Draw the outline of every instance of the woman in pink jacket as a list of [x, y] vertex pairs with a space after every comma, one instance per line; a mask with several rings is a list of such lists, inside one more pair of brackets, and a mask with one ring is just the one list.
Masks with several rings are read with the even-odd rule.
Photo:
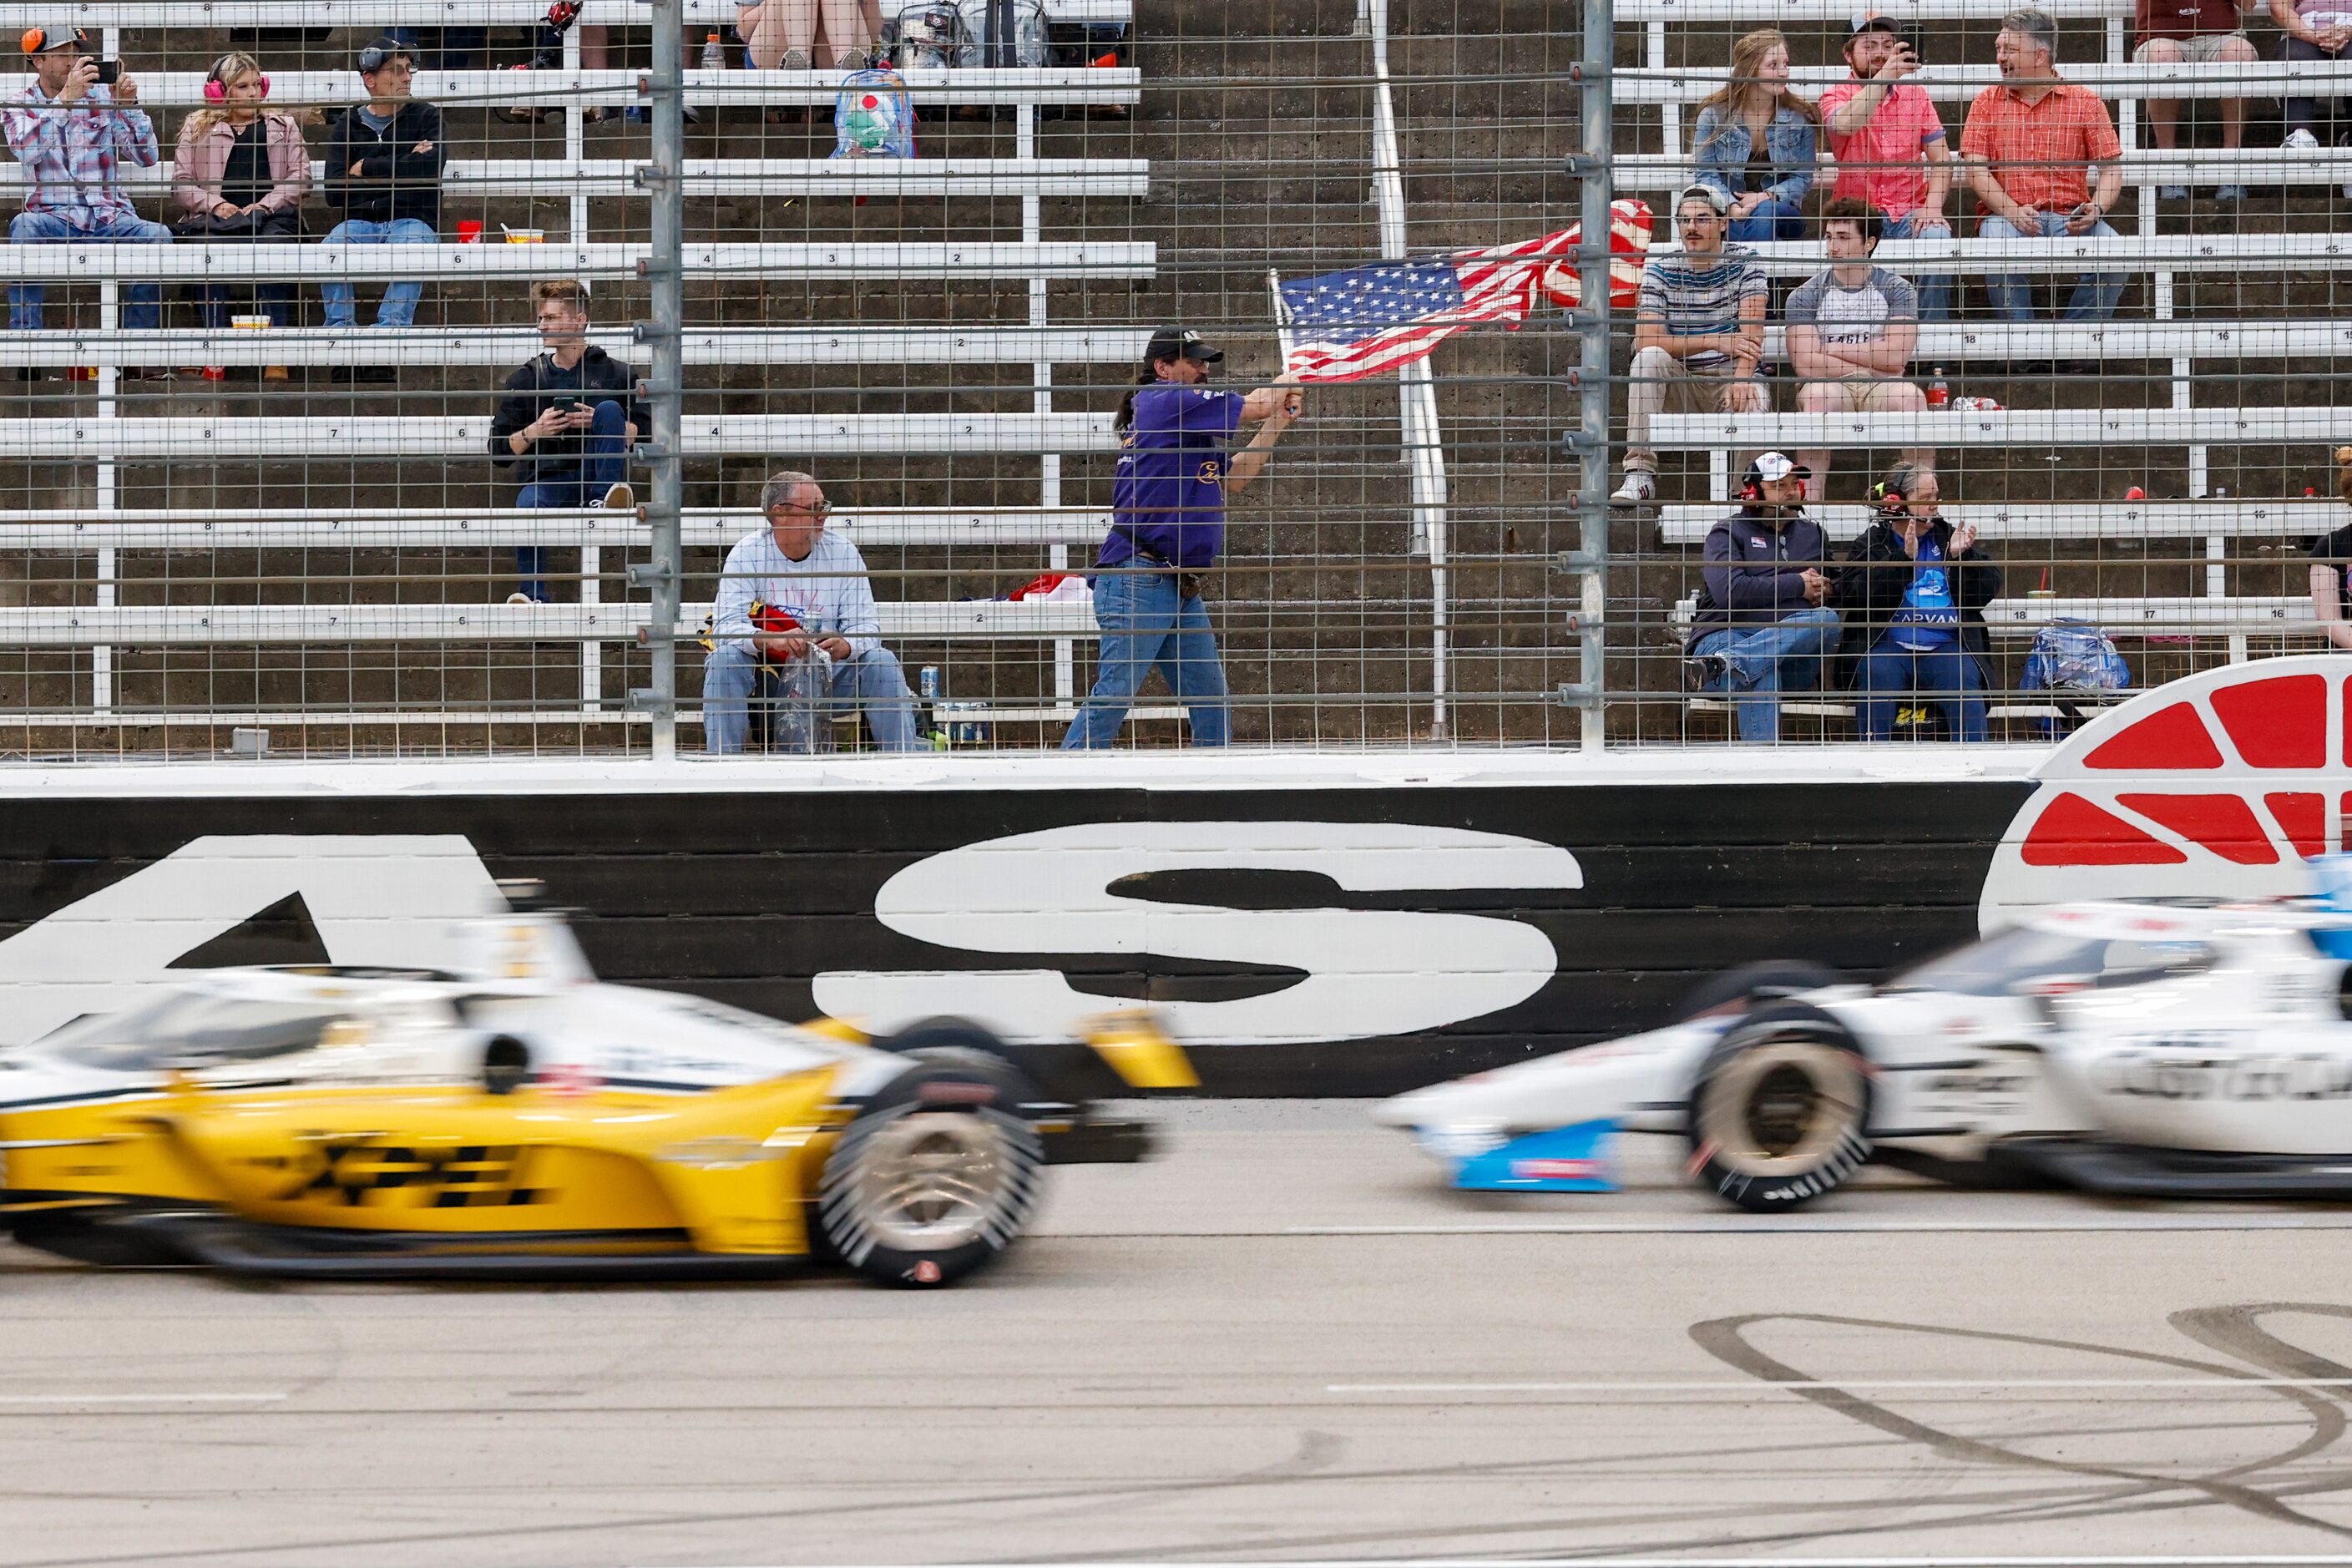
[[[263, 110], [269, 84], [257, 61], [244, 53], [229, 53], [215, 61], [206, 78], [206, 105], [187, 116], [179, 132], [173, 178], [174, 232], [183, 237], [215, 244], [239, 240], [295, 242], [301, 238], [300, 205], [310, 187], [310, 159], [297, 116]], [[207, 283], [198, 293], [204, 326], [215, 330], [228, 326], [230, 286]], [[295, 293], [289, 284], [268, 283], [257, 286], [259, 302], [274, 326], [286, 326]], [[286, 380], [286, 367], [272, 365], [264, 370], [265, 379]]]

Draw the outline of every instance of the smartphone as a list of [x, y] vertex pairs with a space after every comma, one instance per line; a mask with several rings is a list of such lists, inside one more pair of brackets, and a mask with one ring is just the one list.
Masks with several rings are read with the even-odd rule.
[[1898, 30], [1897, 37], [1902, 47], [1910, 53], [1915, 61], [1925, 64], [1922, 31], [1916, 26], [1906, 26]]
[[99, 85], [113, 85], [121, 76], [121, 68], [119, 60], [100, 59], [97, 62], [97, 74], [96, 80]]

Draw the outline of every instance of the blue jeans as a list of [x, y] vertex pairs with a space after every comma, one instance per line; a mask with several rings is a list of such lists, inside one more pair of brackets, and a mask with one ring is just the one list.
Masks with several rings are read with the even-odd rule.
[[1735, 706], [1739, 739], [1751, 742], [1770, 742], [1779, 740], [1780, 714], [1778, 698], [1780, 691], [1812, 689], [1820, 684], [1822, 658], [1837, 637], [1839, 620], [1835, 610], [1806, 607], [1767, 626], [1724, 627], [1703, 635], [1690, 647], [1693, 656], [1715, 655], [1726, 660], [1726, 678], [1706, 682], [1706, 689], [1726, 691]]
[[[1930, 275], [1916, 278], [1920, 321], [1945, 321], [1950, 318], [1951, 275]], [[1887, 219], [1883, 227], [1883, 237], [1889, 239], [1934, 238], [1950, 239], [1953, 231], [1948, 222], [1920, 224], [1917, 211], [1899, 217]]]
[[[439, 237], [434, 226], [415, 218], [398, 218], [386, 222], [355, 219], [341, 221], [321, 241], [328, 246], [367, 244], [437, 244]], [[376, 326], [403, 327], [412, 326], [424, 285], [419, 281], [408, 280], [389, 283], [378, 310]], [[327, 327], [351, 327], [357, 325], [354, 287], [347, 281], [327, 281], [323, 286]]]
[[[625, 411], [618, 402], [608, 399], [595, 403], [590, 432], [582, 438], [583, 455], [568, 478], [562, 476], [563, 459], [541, 464], [539, 477], [520, 489], [516, 504], [522, 509], [543, 508], [580, 509], [602, 500], [607, 490], [625, 478], [626, 463]], [[516, 560], [521, 592], [535, 602], [549, 602], [544, 577], [548, 550], [543, 546], [517, 546]]]
[[[830, 666], [831, 705], [853, 702], [862, 707], [877, 748], [894, 752], [917, 750], [912, 696], [897, 656], [877, 644]], [[755, 656], [744, 644], [721, 642], [706, 660], [701, 691], [707, 750], [717, 754], [736, 754], [747, 749], [751, 701], [775, 700]]]
[[1157, 667], [1171, 692], [1188, 708], [1192, 744], [1222, 747], [1228, 740], [1227, 687], [1203, 602], [1198, 595], [1181, 599], [1176, 574], [1165, 571], [1119, 570], [1093, 577], [1094, 610], [1100, 631], [1097, 681], [1066, 734], [1062, 749], [1091, 749], [1110, 746], [1149, 671]]
[[1871, 694], [1859, 704], [1862, 729], [1867, 740], [1881, 741], [1891, 739], [1900, 701], [1881, 694], [1936, 695], [1950, 735], [1963, 742], [1981, 742], [1987, 739], [1987, 714], [1982, 679], [1975, 658], [1958, 642], [1938, 650], [1905, 649], [1883, 635], [1860, 662], [1855, 683], [1857, 690]]
[[1765, 243], [1778, 240], [1793, 241], [1805, 238], [1805, 225], [1801, 207], [1775, 197], [1767, 197], [1746, 216], [1731, 219], [1727, 237], [1735, 243]]
[[[91, 228], [77, 228], [52, 212], [21, 212], [11, 220], [10, 239], [14, 244], [142, 243], [171, 244], [174, 237], [167, 226], [133, 216], [108, 217]], [[155, 330], [160, 324], [160, 285], [152, 283], [122, 284], [122, 326], [127, 330]], [[36, 283], [9, 286], [9, 327], [16, 331], [42, 330], [45, 286]]]
[[[2127, 280], [2126, 276], [2084, 274], [2079, 280], [2062, 318], [2068, 321], [2107, 320], [2113, 317]], [[2027, 275], [1997, 275], [1987, 277], [1987, 292], [1995, 314], [2014, 322], [2033, 320], [2033, 279]], [[2038, 235], [2026, 236], [1999, 215], [1987, 215], [1979, 221], [1979, 237], [2012, 240], [2023, 238], [2068, 237], [2064, 214], [2040, 212], [2032, 215], [2037, 220]], [[2089, 232], [2092, 237], [2116, 237], [2116, 231], [2103, 220]]]

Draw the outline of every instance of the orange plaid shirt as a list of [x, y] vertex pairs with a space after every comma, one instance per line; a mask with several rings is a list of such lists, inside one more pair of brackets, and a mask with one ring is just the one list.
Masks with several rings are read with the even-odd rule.
[[[2118, 158], [2121, 148], [2105, 104], [2093, 90], [2063, 81], [2031, 106], [2011, 87], [1999, 83], [1981, 91], [1971, 103], [1960, 141], [1961, 155], [1988, 163], [1996, 180], [2013, 201], [2042, 210], [2066, 212], [2088, 200], [2087, 164]], [[1979, 216], [1991, 210], [1979, 201]]]

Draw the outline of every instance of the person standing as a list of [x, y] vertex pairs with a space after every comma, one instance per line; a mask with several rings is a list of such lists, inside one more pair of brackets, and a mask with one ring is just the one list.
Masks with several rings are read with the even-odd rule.
[[[99, 83], [100, 61], [87, 54], [88, 34], [73, 26], [34, 27], [23, 35], [22, 48], [34, 60], [35, 80], [0, 117], [10, 147], [26, 172], [25, 209], [10, 222], [13, 244], [172, 243], [168, 226], [141, 218], [119, 184], [119, 166], [124, 160], [142, 169], [160, 163], [159, 143], [152, 121], [138, 105], [138, 84], [125, 73], [109, 86]], [[122, 287], [124, 328], [150, 331], [161, 326], [160, 285], [132, 282]], [[10, 330], [41, 331], [45, 289], [37, 282], [10, 285]], [[126, 369], [124, 374], [146, 381], [170, 378], [167, 366]]]
[[[345, 110], [330, 123], [325, 144], [325, 200], [343, 218], [324, 238], [325, 245], [437, 244], [442, 172], [446, 160], [440, 113], [436, 106], [411, 98], [414, 58], [405, 47], [393, 39], [378, 39], [361, 51], [356, 62], [370, 100]], [[376, 314], [377, 326], [412, 326], [424, 284], [404, 279], [388, 284]], [[347, 328], [356, 326], [356, 293], [348, 280], [325, 283], [326, 326]], [[353, 375], [339, 366], [336, 380], [393, 381], [393, 367], [374, 364]]]
[[1741, 480], [1741, 509], [1715, 524], [1704, 543], [1702, 577], [1685, 662], [1686, 684], [1698, 692], [1725, 692], [1734, 705], [1740, 741], [1769, 743], [1780, 739], [1780, 692], [1819, 687], [1823, 656], [1837, 636], [1840, 616], [1829, 604], [1835, 584], [1824, 572], [1826, 535], [1802, 508], [1802, 491], [1808, 471], [1780, 452], [1767, 450], [1751, 461]]
[[[228, 53], [215, 61], [206, 77], [206, 104], [182, 121], [175, 155], [173, 195], [181, 214], [173, 232], [204, 242], [292, 242], [302, 235], [299, 208], [312, 184], [310, 160], [301, 128], [292, 115], [263, 110], [269, 82], [256, 58], [242, 53]], [[227, 328], [232, 290], [226, 285], [205, 283], [199, 291], [202, 324], [209, 331]], [[254, 290], [273, 328], [288, 325], [294, 295], [289, 283], [261, 284]], [[267, 380], [288, 380], [287, 367], [271, 364], [263, 373]]]
[[[493, 456], [508, 462], [522, 484], [516, 503], [519, 508], [634, 508], [634, 490], [625, 481], [627, 453], [650, 426], [636, 399], [635, 371], [588, 342], [588, 290], [583, 283], [564, 279], [534, 285], [536, 321], [546, 351], [509, 375], [488, 439]], [[509, 602], [547, 602], [545, 547], [521, 544], [515, 550], [520, 586]]]
[[1790, 58], [1785, 38], [1777, 29], [1762, 28], [1745, 35], [1733, 47], [1729, 81], [1699, 105], [1694, 136], [1696, 152], [1696, 180], [1719, 193], [1727, 210], [1730, 240], [1744, 244], [1803, 238], [1802, 205], [1813, 181], [1818, 156], [1819, 110], [1790, 89]]
[[[2259, 54], [2242, 32], [2240, 9], [2259, 0], [2137, 0], [2135, 63], [2152, 65], [2216, 64], [2241, 67], [2256, 62]], [[2145, 103], [2156, 149], [2169, 153], [2177, 149], [2180, 100], [2149, 97]], [[2223, 149], [2234, 151], [2242, 147], [2247, 100], [2235, 97], [2220, 100]], [[2248, 192], [2242, 184], [2232, 182], [2218, 186], [2215, 198], [2225, 203], [2244, 202]], [[2190, 195], [2188, 185], [2169, 184], [2158, 187], [2159, 199], [2182, 200]]]
[[1858, 718], [1866, 740], [1889, 740], [1903, 700], [1935, 700], [1943, 710], [1949, 739], [1978, 742], [1987, 739], [1985, 659], [1990, 651], [1981, 610], [2001, 592], [2001, 571], [1977, 547], [1974, 523], [1951, 524], [1940, 516], [1938, 482], [1934, 472], [1905, 462], [1873, 489], [1879, 509], [1872, 523], [1855, 541], [1835, 582], [1834, 599], [1843, 620], [1841, 657], [1853, 661], [1853, 689], [1863, 695]]
[[[1167, 329], [1155, 332], [1113, 425], [1122, 442], [1113, 483], [1113, 521], [1091, 575], [1095, 615], [1101, 631], [1097, 683], [1065, 735], [1063, 749], [1092, 749], [1110, 745], [1147, 675], [1154, 667], [1188, 710], [1193, 745], [1223, 745], [1229, 738], [1226, 684], [1202, 593], [1202, 576], [1222, 549], [1225, 502], [1255, 480], [1283, 433], [1299, 415], [1301, 394], [1288, 376], [1244, 395], [1204, 385], [1224, 356], [1192, 330]], [[1260, 426], [1250, 443], [1227, 456], [1236, 428], [1246, 422]]]
[[[1927, 90], [1910, 79], [1920, 65], [1892, 16], [1867, 11], [1854, 19], [1843, 49], [1851, 78], [1826, 89], [1819, 106], [1838, 171], [1832, 196], [1862, 200], [1881, 212], [1884, 237], [1896, 240], [1953, 237], [1945, 207], [1954, 172], [1948, 133]], [[1924, 322], [1949, 320], [1950, 275], [1931, 275], [1918, 279], [1919, 317]]]

